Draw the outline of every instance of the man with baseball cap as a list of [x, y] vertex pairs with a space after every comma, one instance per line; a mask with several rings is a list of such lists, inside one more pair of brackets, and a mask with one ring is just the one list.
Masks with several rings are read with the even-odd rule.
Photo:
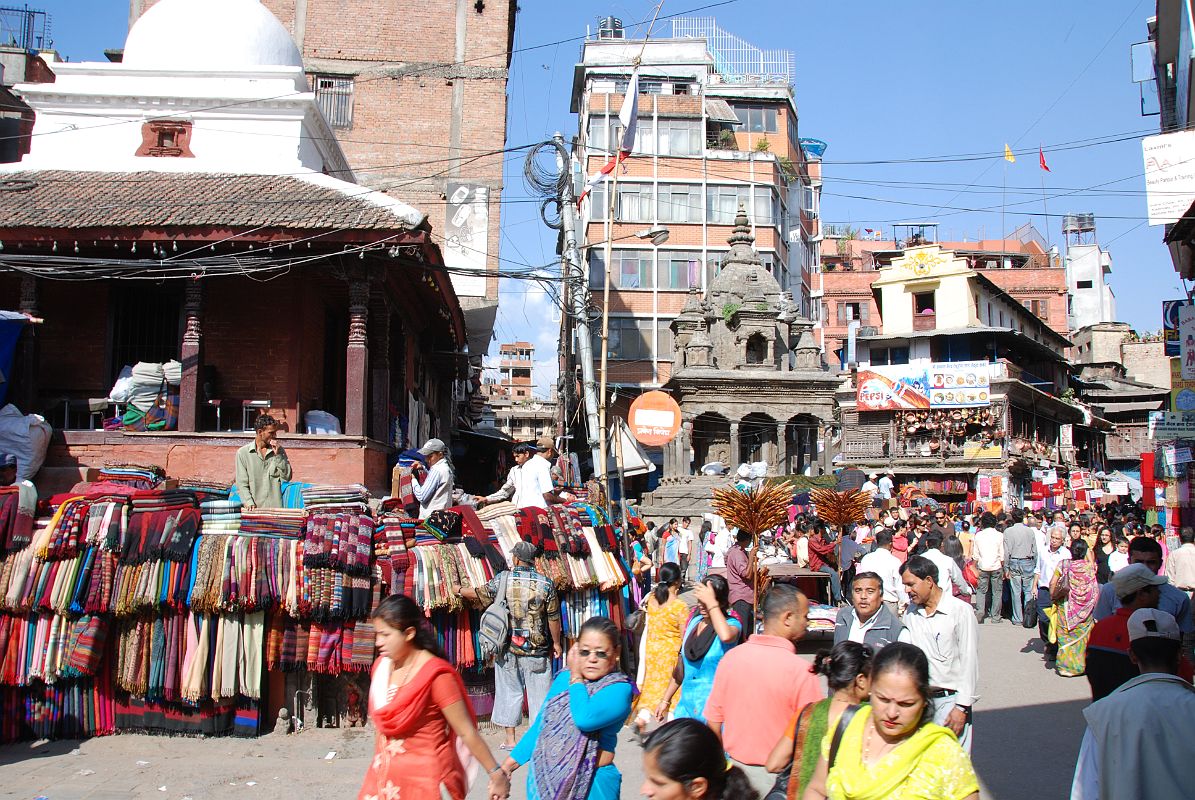
[[[1086, 655], [1086, 675], [1091, 687], [1093, 700], [1097, 701], [1105, 697], [1139, 673], [1130, 656], [1130, 636], [1128, 621], [1132, 614], [1141, 609], [1157, 609], [1160, 587], [1166, 583], [1166, 578], [1156, 574], [1144, 564], [1130, 564], [1115, 573], [1111, 581], [1121, 605], [1112, 615], [1096, 623], [1089, 637]], [[1189, 675], [1190, 663], [1184, 661], [1186, 670]]]
[[448, 458], [448, 447], [441, 439], [431, 438], [417, 452], [427, 459], [428, 468], [424, 470], [418, 467], [414, 477], [413, 491], [420, 505], [419, 515], [421, 519], [425, 519], [434, 511], [445, 509], [452, 504], [454, 485], [454, 476]]
[[[1172, 614], [1152, 608], [1138, 608], [1125, 619], [1131, 661], [1141, 673], [1083, 711], [1087, 724], [1076, 765], [1071, 794], [1072, 800], [1108, 800], [1124, 798], [1177, 798], [1190, 796], [1190, 773], [1191, 743], [1195, 738], [1195, 690], [1189, 678], [1180, 677], [1181, 630]], [[1141, 565], [1129, 565], [1122, 572]]]
[[530, 720], [536, 718], [549, 690], [553, 677], [551, 658], [563, 655], [562, 620], [559, 599], [551, 580], [534, 569], [537, 548], [531, 542], [519, 541], [511, 549], [512, 570], [496, 575], [482, 590], [461, 588], [461, 596], [470, 600], [480, 600], [487, 605], [504, 596], [509, 609], [510, 642], [495, 658], [495, 695], [491, 723], [504, 729], [505, 739], [501, 749], [512, 750], [516, 742], [515, 731], [521, 722], [525, 695]]

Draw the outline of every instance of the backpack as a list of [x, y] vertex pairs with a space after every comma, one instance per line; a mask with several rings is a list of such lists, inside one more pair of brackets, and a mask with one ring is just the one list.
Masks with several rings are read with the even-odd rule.
[[498, 594], [495, 600], [483, 613], [480, 619], [478, 632], [479, 654], [483, 660], [487, 661], [497, 656], [508, 647], [510, 639], [510, 614], [507, 599], [507, 586], [510, 573], [506, 571], [499, 576]]

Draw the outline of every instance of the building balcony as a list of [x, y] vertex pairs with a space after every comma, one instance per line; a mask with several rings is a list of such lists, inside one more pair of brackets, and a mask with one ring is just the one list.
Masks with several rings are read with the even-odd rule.
[[913, 330], [919, 332], [936, 330], [936, 315], [932, 312], [924, 313], [915, 314], [913, 318]]

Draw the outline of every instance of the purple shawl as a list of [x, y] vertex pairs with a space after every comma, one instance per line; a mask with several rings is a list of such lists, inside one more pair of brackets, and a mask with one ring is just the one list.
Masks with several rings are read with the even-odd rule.
[[[543, 707], [541, 727], [531, 759], [534, 770], [535, 787], [539, 800], [585, 800], [589, 792], [597, 766], [600, 748], [597, 738], [581, 731], [572, 719], [569, 694], [567, 690], [547, 701]], [[583, 684], [590, 696], [606, 686], [629, 680], [621, 672], [615, 671], [596, 681]]]

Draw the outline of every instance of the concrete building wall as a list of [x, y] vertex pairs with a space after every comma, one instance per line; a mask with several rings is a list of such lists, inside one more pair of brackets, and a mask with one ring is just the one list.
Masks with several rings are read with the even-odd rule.
[[[503, 152], [506, 141], [507, 52], [513, 37], [516, 5], [512, 0], [476, 4], [470, 0], [262, 0], [290, 32], [302, 52], [308, 77], [319, 75], [352, 79], [351, 123], [333, 129], [361, 185], [387, 192], [427, 213], [436, 243], [443, 249], [447, 232], [447, 184], [461, 182], [488, 188], [487, 271], [497, 271], [500, 240]], [[498, 298], [497, 274], [474, 286], [452, 279], [463, 304], [470, 297]], [[130, 0], [130, 24], [157, 0]]]
[[1111, 256], [1096, 244], [1072, 244], [1067, 247], [1066, 265], [1068, 288], [1071, 297], [1069, 314], [1071, 327], [1075, 329], [1115, 320], [1115, 303], [1111, 288], [1106, 281], [1106, 276], [1111, 270]]

